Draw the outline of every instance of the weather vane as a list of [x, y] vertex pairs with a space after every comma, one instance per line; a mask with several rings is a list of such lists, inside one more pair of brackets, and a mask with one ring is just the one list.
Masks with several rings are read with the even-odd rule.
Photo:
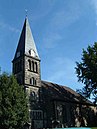
[[26, 18], [27, 16], [28, 10], [26, 9], [25, 8]]

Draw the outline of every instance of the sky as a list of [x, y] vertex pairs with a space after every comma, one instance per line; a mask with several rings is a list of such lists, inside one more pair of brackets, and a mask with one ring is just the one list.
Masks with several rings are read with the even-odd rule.
[[86, 49], [89, 45], [93, 45], [93, 43], [97, 41], [97, 0], [28, 0], [0, 0], [0, 65], [2, 72], [7, 71], [5, 72], [12, 73], [12, 63], [18, 42], [23, 25], [26, 14], [25, 10], [28, 10], [27, 14], [32, 32], [37, 48], [39, 55], [41, 59], [41, 79], [44, 80], [67, 86], [75, 90], [83, 87], [83, 84], [78, 82], [78, 81], [75, 69], [76, 65], [75, 61], [81, 61], [82, 53], [82, 48]]

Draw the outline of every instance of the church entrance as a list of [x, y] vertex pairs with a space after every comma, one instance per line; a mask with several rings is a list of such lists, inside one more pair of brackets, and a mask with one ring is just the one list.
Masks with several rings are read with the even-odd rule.
[[38, 129], [43, 128], [43, 111], [41, 110], [32, 110], [32, 116], [31, 129]]

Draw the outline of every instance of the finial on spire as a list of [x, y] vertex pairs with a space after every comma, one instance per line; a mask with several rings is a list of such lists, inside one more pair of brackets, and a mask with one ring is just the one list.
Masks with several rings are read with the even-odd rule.
[[28, 11], [29, 10], [25, 9], [26, 17], [27, 19], [27, 15]]

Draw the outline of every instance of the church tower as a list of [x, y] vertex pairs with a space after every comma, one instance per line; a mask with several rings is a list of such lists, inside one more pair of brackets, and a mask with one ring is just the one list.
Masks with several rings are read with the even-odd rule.
[[18, 44], [14, 58], [12, 62], [13, 64], [13, 73], [16, 77], [19, 84], [24, 86], [24, 88], [28, 96], [29, 104], [28, 102], [29, 109], [30, 121], [32, 129], [34, 125], [35, 128], [42, 128], [43, 126], [43, 112], [41, 108], [41, 89], [41, 82], [40, 65], [40, 60], [35, 44], [31, 31], [28, 20], [28, 19], [26, 16], [23, 27]]
[[[24, 87], [29, 95], [30, 96], [32, 96], [32, 98], [39, 101], [39, 89], [41, 86], [40, 68], [40, 60], [35, 44], [31, 31], [28, 20], [27, 16], [25, 19], [25, 20], [21, 34], [18, 44], [14, 58], [12, 62], [13, 62], [13, 73], [16, 77], [19, 84], [24, 86]], [[35, 110], [37, 108], [36, 106]]]

